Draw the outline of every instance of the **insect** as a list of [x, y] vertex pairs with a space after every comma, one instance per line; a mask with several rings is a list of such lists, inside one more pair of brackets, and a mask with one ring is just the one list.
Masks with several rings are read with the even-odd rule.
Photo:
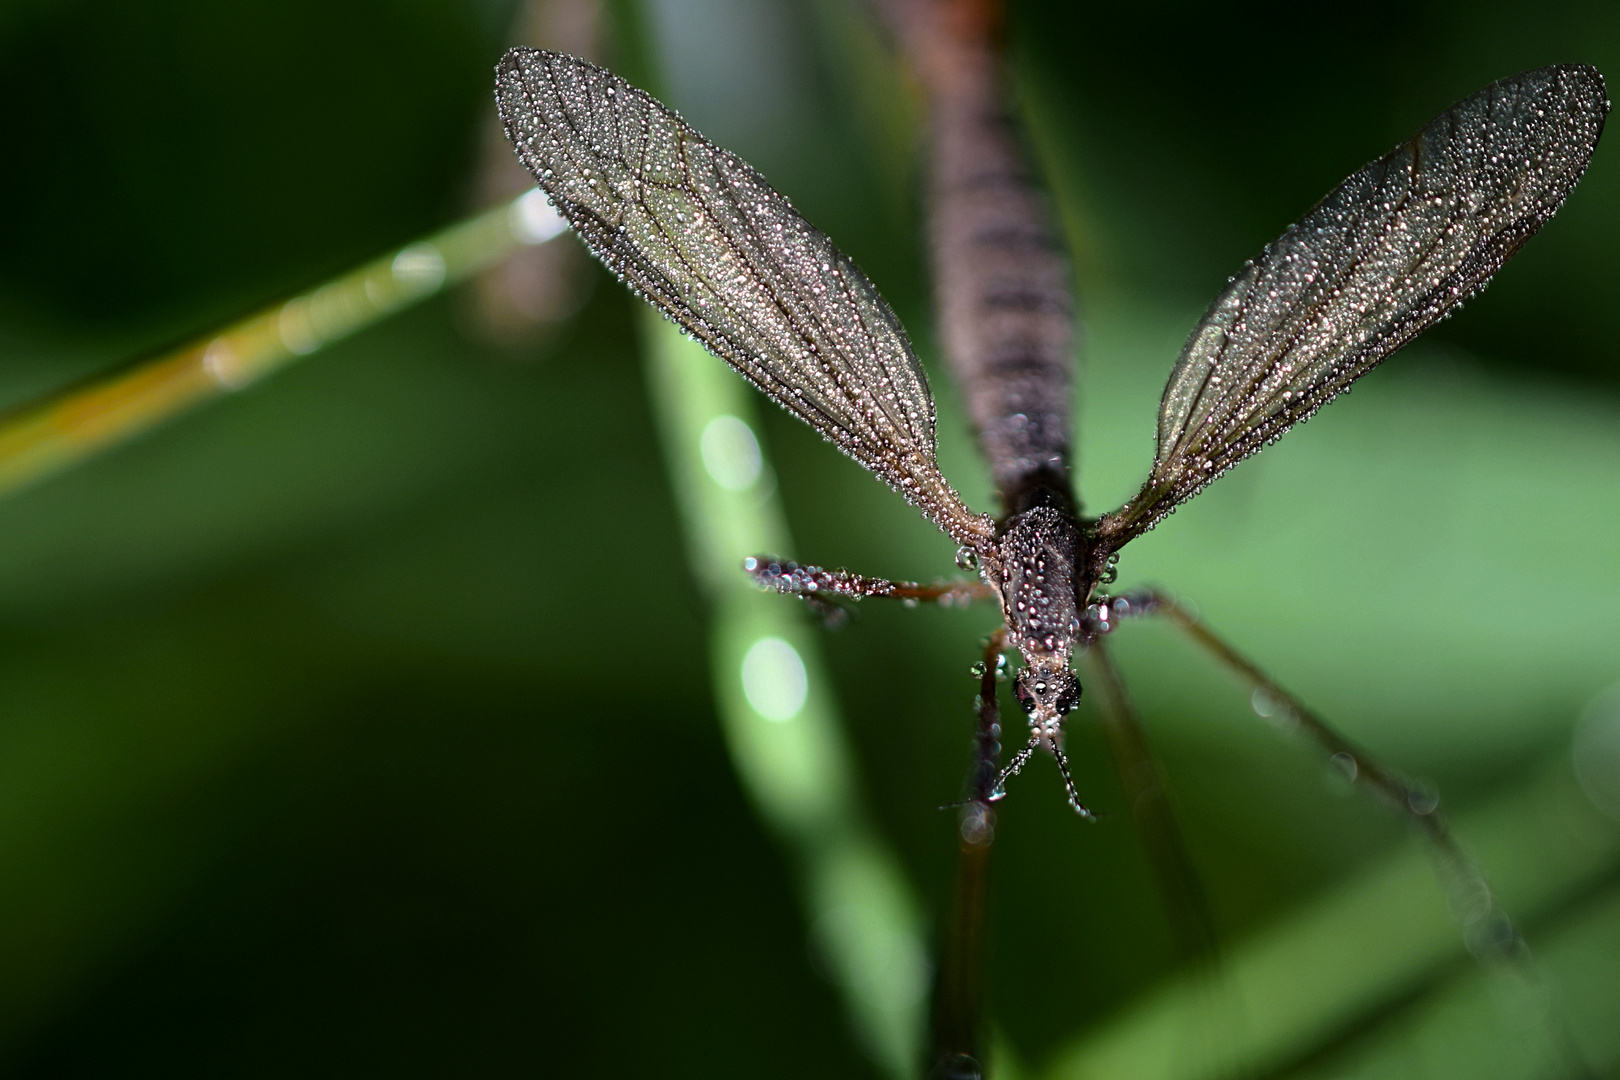
[[[634, 290], [779, 404], [899, 492], [959, 545], [958, 565], [979, 570], [978, 583], [926, 586], [759, 558], [744, 567], [764, 587], [827, 606], [874, 596], [922, 600], [995, 598], [1005, 626], [996, 642], [1022, 654], [1013, 692], [1029, 720], [1029, 738], [987, 789], [989, 800], [1040, 750], [1056, 758], [1071, 807], [1088, 818], [1063, 752], [1063, 722], [1082, 694], [1070, 662], [1126, 617], [1161, 610], [1188, 622], [1167, 598], [1147, 591], [1108, 594], [1121, 549], [1247, 457], [1274, 442], [1480, 288], [1559, 208], [1589, 163], [1609, 108], [1602, 77], [1589, 66], [1553, 66], [1496, 82], [1444, 112], [1395, 150], [1353, 174], [1239, 271], [1199, 321], [1171, 372], [1159, 410], [1156, 454], [1146, 482], [1125, 505], [1098, 518], [1082, 517], [1067, 478], [1066, 439], [1033, 410], [1002, 413], [1004, 450], [993, 463], [1006, 511], [999, 519], [970, 510], [937, 467], [934, 399], [904, 329], [870, 281], [750, 166], [697, 133], [672, 110], [600, 67], [557, 53], [514, 48], [497, 67], [497, 98], [506, 134], [544, 192], [593, 253]], [[1373, 766], [1371, 778], [1422, 814], [1411, 792]], [[1239, 669], [1247, 662], [1196, 626], [1210, 647]], [[1330, 747], [1350, 749], [1309, 713], [1306, 722]]]

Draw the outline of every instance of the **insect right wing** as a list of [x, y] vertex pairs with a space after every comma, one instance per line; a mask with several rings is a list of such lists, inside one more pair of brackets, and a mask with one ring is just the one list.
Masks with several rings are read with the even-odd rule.
[[596, 256], [643, 296], [766, 394], [899, 491], [958, 543], [982, 549], [993, 535], [990, 519], [972, 513], [941, 474], [935, 459], [935, 408], [925, 377], [897, 318], [861, 271], [745, 162], [710, 142], [658, 101], [605, 70], [573, 57], [538, 50], [512, 49], [497, 68], [497, 100], [507, 135], [547, 196]]
[[1587, 66], [1553, 66], [1500, 81], [1457, 104], [1396, 150], [1355, 173], [1245, 267], [1207, 310], [1171, 373], [1161, 404], [1157, 453], [1149, 479], [1130, 503], [1098, 522], [1098, 544], [1110, 552], [1147, 529], [1229, 469], [1311, 415], [1404, 344], [1482, 287], [1501, 265], [1554, 214], [1587, 167], [1609, 107], [1600, 73]]

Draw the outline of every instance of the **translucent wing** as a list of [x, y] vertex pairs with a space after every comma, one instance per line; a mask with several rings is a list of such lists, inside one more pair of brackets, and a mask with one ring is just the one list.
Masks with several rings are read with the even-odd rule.
[[1603, 127], [1608, 105], [1601, 75], [1589, 66], [1553, 66], [1495, 83], [1445, 112], [1402, 146], [1356, 173], [1244, 267], [1206, 312], [1170, 375], [1161, 404], [1156, 458], [1149, 479], [1135, 498], [1099, 523], [1099, 540], [1111, 550], [1146, 530], [1217, 477], [1315, 412], [1405, 343], [1482, 287], [1507, 258], [1552, 217], [1584, 171]]
[[934, 400], [900, 323], [868, 279], [749, 165], [705, 139], [671, 110], [611, 73], [578, 59], [545, 51], [512, 49], [497, 67], [497, 100], [507, 136], [548, 197], [594, 254], [633, 288], [777, 402], [903, 494], [958, 542], [979, 547], [991, 536], [991, 523], [969, 511], [936, 467]]

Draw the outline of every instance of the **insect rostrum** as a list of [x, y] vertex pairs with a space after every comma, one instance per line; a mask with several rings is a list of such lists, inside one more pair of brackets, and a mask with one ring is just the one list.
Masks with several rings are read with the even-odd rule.
[[[765, 393], [898, 491], [977, 559], [983, 590], [999, 599], [1009, 644], [1025, 659], [1014, 690], [1031, 723], [1031, 741], [1007, 768], [1015, 772], [1036, 748], [1062, 759], [1062, 720], [1081, 697], [1070, 660], [1128, 609], [1103, 593], [1119, 550], [1222, 474], [1301, 422], [1474, 292], [1559, 208], [1590, 160], [1609, 108], [1601, 75], [1588, 66], [1553, 66], [1497, 82], [1452, 107], [1396, 149], [1351, 176], [1241, 270], [1198, 322], [1172, 371], [1160, 407], [1156, 458], [1141, 491], [1124, 506], [1095, 520], [1079, 517], [1072, 493], [1055, 477], [1013, 493], [999, 521], [969, 509], [937, 468], [934, 399], [901, 324], [869, 280], [750, 166], [697, 133], [671, 110], [604, 69], [562, 54], [514, 48], [497, 67], [497, 100], [508, 137], [540, 186], [594, 254], [632, 288]], [[960, 595], [962, 586], [934, 589], [761, 560], [748, 567], [763, 584], [785, 593], [823, 597]], [[1085, 813], [1070, 782], [1070, 803]]]

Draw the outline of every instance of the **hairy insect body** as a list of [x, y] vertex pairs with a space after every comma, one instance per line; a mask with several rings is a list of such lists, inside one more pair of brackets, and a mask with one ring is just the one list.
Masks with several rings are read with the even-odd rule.
[[1080, 685], [1068, 668], [1081, 629], [1083, 532], [1072, 517], [1051, 506], [1037, 506], [1009, 517], [996, 542], [996, 558], [986, 561], [985, 576], [999, 596], [1009, 640], [1026, 661], [1015, 682], [1015, 695], [1030, 718], [1033, 736], [1047, 749], [1057, 749], [1062, 717], [1079, 703]]
[[[974, 292], [972, 275], [945, 280], [947, 338], [984, 363], [959, 365], [1008, 516], [998, 524], [968, 507], [937, 467], [934, 397], [902, 325], [870, 281], [751, 167], [703, 137], [669, 108], [604, 69], [562, 54], [515, 48], [497, 68], [497, 96], [505, 131], [546, 196], [603, 264], [757, 387], [910, 500], [961, 547], [964, 570], [978, 560], [984, 582], [925, 585], [879, 579], [759, 556], [744, 567], [762, 587], [806, 599], [829, 623], [864, 596], [951, 603], [996, 595], [1009, 641], [1026, 660], [1014, 687], [1034, 731], [986, 796], [994, 801], [1037, 749], [1054, 753], [1073, 809], [1086, 816], [1061, 751], [1061, 720], [1081, 697], [1069, 660], [1120, 616], [1154, 607], [1152, 596], [1092, 600], [1092, 589], [1111, 582], [1119, 550], [1233, 466], [1276, 440], [1474, 292], [1556, 211], [1586, 168], [1610, 108], [1602, 77], [1589, 66], [1552, 66], [1498, 82], [1457, 104], [1396, 150], [1352, 175], [1234, 277], [1189, 338], [1161, 398], [1155, 463], [1136, 497], [1095, 521], [1079, 519], [1064, 467], [1069, 331], [1061, 260], [1046, 252], [1009, 264], [1009, 252], [1044, 251], [1006, 193], [1029, 190], [1011, 141], [981, 140], [946, 169], [948, 196], [983, 201], [998, 225], [988, 247], [971, 209], [942, 215], [974, 259], [989, 259], [994, 290]], [[1018, 309], [1053, 316], [1011, 334], [1004, 317]], [[1003, 176], [1010, 186], [984, 187], [984, 176]]]

